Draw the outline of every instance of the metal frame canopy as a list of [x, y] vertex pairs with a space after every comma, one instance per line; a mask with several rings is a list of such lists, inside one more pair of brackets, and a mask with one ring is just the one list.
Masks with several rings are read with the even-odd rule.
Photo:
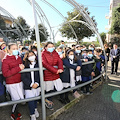
[[[85, 25], [92, 31], [97, 35], [100, 45], [104, 52], [104, 56], [105, 55], [105, 51], [104, 48], [103, 43], [96, 27], [96, 26], [92, 20], [82, 6], [78, 4], [75, 0], [62, 0], [64, 1], [72, 6], [79, 11], [80, 14], [82, 15], [86, 22], [82, 21], [75, 21], [73, 18], [71, 21], [67, 21], [67, 22], [70, 26], [69, 22], [79, 22]], [[41, 81], [41, 85], [43, 85], [43, 70], [41, 69], [42, 67], [41, 57], [40, 44], [39, 32], [38, 27], [37, 18], [36, 14], [37, 16], [37, 11], [35, 5], [36, 7], [37, 2], [34, 0], [29, 0], [29, 2], [31, 2], [33, 10], [34, 15], [35, 25], [36, 34], [38, 51], [39, 61], [39, 65], [40, 69], [39, 70]], [[42, 102], [42, 120], [46, 120], [46, 116], [45, 103], [45, 97], [44, 90], [44, 86], [41, 86], [41, 92], [42, 100], [41, 98]], [[40, 0], [42, 1], [49, 5], [56, 10], [57, 10], [57, 11], [62, 17], [62, 14], [53, 6], [48, 2], [45, 0]], [[106, 72], [107, 70], [107, 58], [106, 60]], [[74, 29], [72, 28], [73, 33], [74, 33]], [[75, 33], [76, 39], [77, 37]], [[107, 76], [107, 73], [106, 74]]]
[[[42, 109], [42, 120], [46, 120], [46, 116], [45, 101], [44, 85], [43, 74], [43, 69], [41, 55], [40, 43], [40, 39], [38, 26], [37, 15], [40, 20], [42, 24], [44, 24], [44, 20], [45, 20], [50, 28], [51, 34], [51, 35], [55, 36], [53, 34], [52, 27], [51, 27], [48, 19], [47, 18], [47, 17], [36, 0], [25, 0], [31, 5], [32, 5], [33, 12], [35, 25], [35, 31], [37, 44], [39, 64], [40, 84], [41, 82], [41, 93]], [[66, 20], [63, 24], [68, 24], [70, 27], [76, 38], [77, 40], [77, 36], [74, 30], [70, 24], [70, 22], [80, 22], [78, 23], [83, 24], [87, 26], [93, 33], [97, 35], [100, 45], [104, 52], [106, 63], [105, 61], [106, 66], [105, 75], [107, 79], [107, 61], [104, 48], [102, 40], [96, 27], [96, 26], [88, 14], [85, 10], [82, 5], [78, 4], [75, 0], [60, 0], [63, 1], [74, 8], [74, 9], [78, 10], [80, 15], [82, 15], [82, 17], [83, 17], [85, 21], [75, 20], [77, 18], [75, 17], [69, 21], [68, 22], [66, 19], [59, 10], [52, 5], [46, 0], [39, 0], [37, 1], [41, 1], [43, 2], [49, 6], [55, 11], [65, 20]], [[54, 40], [54, 37], [53, 38]]]

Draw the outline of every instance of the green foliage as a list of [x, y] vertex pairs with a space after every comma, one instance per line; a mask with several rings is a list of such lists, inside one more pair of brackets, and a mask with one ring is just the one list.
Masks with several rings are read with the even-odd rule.
[[119, 8], [120, 10], [120, 4], [119, 7], [114, 8], [112, 14], [112, 21], [111, 28], [109, 32], [111, 34], [120, 34], [120, 13]]
[[100, 47], [99, 43], [96, 41], [92, 42], [81, 42], [80, 45], [84, 45], [88, 48], [89, 45], [94, 44], [96, 48], [97, 47]]
[[56, 47], [60, 46], [61, 42], [62, 41], [59, 41], [56, 43], [55, 44]]
[[4, 20], [1, 16], [0, 14], [0, 28], [1, 30], [5, 30], [6, 29], [6, 25]]
[[28, 44], [31, 44], [31, 41], [29, 40], [25, 40], [24, 42], [24, 46], [26, 44], [30, 45]]
[[[102, 40], [103, 44], [104, 44], [108, 43], [106, 41], [106, 33], [102, 32], [101, 34], [100, 32], [100, 36]], [[99, 38], [96, 38], [98, 42], [99, 42], [98, 39]]]
[[19, 29], [22, 33], [23, 37], [27, 37], [29, 36], [30, 32], [29, 28], [31, 27], [27, 24], [27, 23], [25, 19], [21, 16], [18, 16], [16, 20], [16, 23], [19, 23], [21, 25], [25, 32], [27, 36], [25, 36], [25, 35], [22, 29], [21, 28], [20, 26]]
[[114, 37], [110, 39], [111, 43], [110, 41], [111, 46], [113, 46], [113, 44], [117, 44], [120, 48], [120, 37]]
[[[46, 41], [49, 35], [48, 36], [47, 28], [44, 28], [46, 27], [41, 24], [38, 25], [39, 30], [40, 40], [42, 42]], [[31, 36], [30, 39], [32, 40], [36, 40], [35, 30], [34, 28], [31, 32]]]
[[[70, 24], [73, 28], [78, 38], [78, 41], [80, 41], [85, 37], [89, 37], [93, 36], [93, 34], [91, 30], [89, 28], [82, 24], [77, 22], [71, 22]], [[69, 38], [74, 39], [76, 39], [75, 36], [72, 31], [69, 25], [68, 24], [64, 24], [60, 30], [61, 33], [63, 37], [67, 37], [69, 40]], [[78, 11], [74, 9], [72, 12], [68, 12], [67, 15], [68, 13], [67, 21], [71, 20], [72, 19], [76, 16], [77, 16], [75, 20], [80, 20], [85, 21], [83, 17], [80, 15]], [[94, 21], [94, 17], [92, 17], [93, 22], [96, 24], [95, 19]], [[89, 14], [91, 13], [89, 12], [88, 12], [87, 8], [85, 9], [88, 13]]]

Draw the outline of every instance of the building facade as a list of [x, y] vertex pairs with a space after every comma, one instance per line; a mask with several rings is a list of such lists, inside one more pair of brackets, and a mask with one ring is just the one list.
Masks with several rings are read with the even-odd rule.
[[[109, 15], [105, 17], [107, 18], [105, 19], [109, 19], [107, 27], [105, 29], [109, 31], [111, 27], [112, 21], [112, 14], [113, 8], [117, 7], [120, 3], [120, 0], [110, 0], [110, 8]], [[110, 40], [113, 35], [109, 34], [107, 34], [106, 37], [106, 41], [109, 42], [110, 42]]]

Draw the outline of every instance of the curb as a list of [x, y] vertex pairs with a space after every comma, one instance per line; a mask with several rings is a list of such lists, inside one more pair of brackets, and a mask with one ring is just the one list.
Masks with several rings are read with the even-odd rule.
[[[73, 99], [72, 101], [61, 108], [55, 111], [54, 113], [47, 117], [47, 120], [55, 120], [57, 117], [58, 116], [69, 109], [70, 108], [77, 103], [87, 95], [81, 94], [79, 98]], [[96, 88], [100, 86], [103, 82], [103, 78], [102, 81], [101, 81], [94, 85], [92, 90], [91, 91], [95, 90]]]

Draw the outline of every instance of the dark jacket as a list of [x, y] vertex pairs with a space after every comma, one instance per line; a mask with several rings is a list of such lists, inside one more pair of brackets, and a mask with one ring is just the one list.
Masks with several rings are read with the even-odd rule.
[[[75, 53], [75, 55], [78, 61], [79, 59], [81, 62], [82, 57], [81, 53], [77, 54], [79, 53]], [[78, 71], [76, 71], [76, 76], [80, 76], [82, 74], [81, 69]]]
[[[60, 73], [60, 77], [62, 81], [62, 82], [66, 83], [70, 83], [70, 69], [74, 69], [75, 71], [75, 77], [76, 75], [76, 70], [77, 66], [82, 66], [82, 64], [80, 60], [74, 61], [74, 64], [70, 64], [69, 58], [67, 56], [64, 60], [63, 58], [63, 64], [65, 67], [64, 71], [61, 75]], [[74, 65], [75, 64], [77, 65]], [[75, 78], [76, 80], [76, 77]]]
[[[32, 82], [31, 76], [31, 72], [26, 72], [21, 74], [21, 78], [23, 82], [24, 88], [25, 90], [29, 90], [33, 87], [30, 87], [30, 86]], [[38, 88], [40, 86], [40, 82], [39, 71], [34, 71], [34, 84], [35, 82], [39, 84]], [[34, 68], [38, 68], [38, 64], [35, 64]], [[24, 67], [27, 68], [31, 68], [29, 67]]]
[[[93, 71], [93, 64], [91, 63], [92, 64], [82, 65], [82, 70], [81, 68], [82, 72], [82, 76], [87, 77], [91, 76], [91, 74]], [[89, 58], [85, 58], [89, 60], [87, 61], [91, 61], [93, 60]]]
[[[115, 55], [115, 50], [113, 49], [112, 48], [110, 52], [111, 60], [111, 61], [115, 61], [118, 62], [119, 61], [120, 51], [118, 48], [117, 50], [117, 54]], [[114, 57], [112, 56], [116, 56], [116, 58], [112, 58]]]
[[[59, 74], [57, 74], [58, 69], [62, 69], [63, 71], [63, 62], [56, 51], [55, 50], [51, 53], [46, 50], [45, 49], [42, 53], [42, 59], [43, 67], [44, 67], [48, 70], [44, 70], [44, 81], [52, 81], [57, 79], [60, 78]], [[55, 66], [59, 67], [57, 68], [53, 67]]]

